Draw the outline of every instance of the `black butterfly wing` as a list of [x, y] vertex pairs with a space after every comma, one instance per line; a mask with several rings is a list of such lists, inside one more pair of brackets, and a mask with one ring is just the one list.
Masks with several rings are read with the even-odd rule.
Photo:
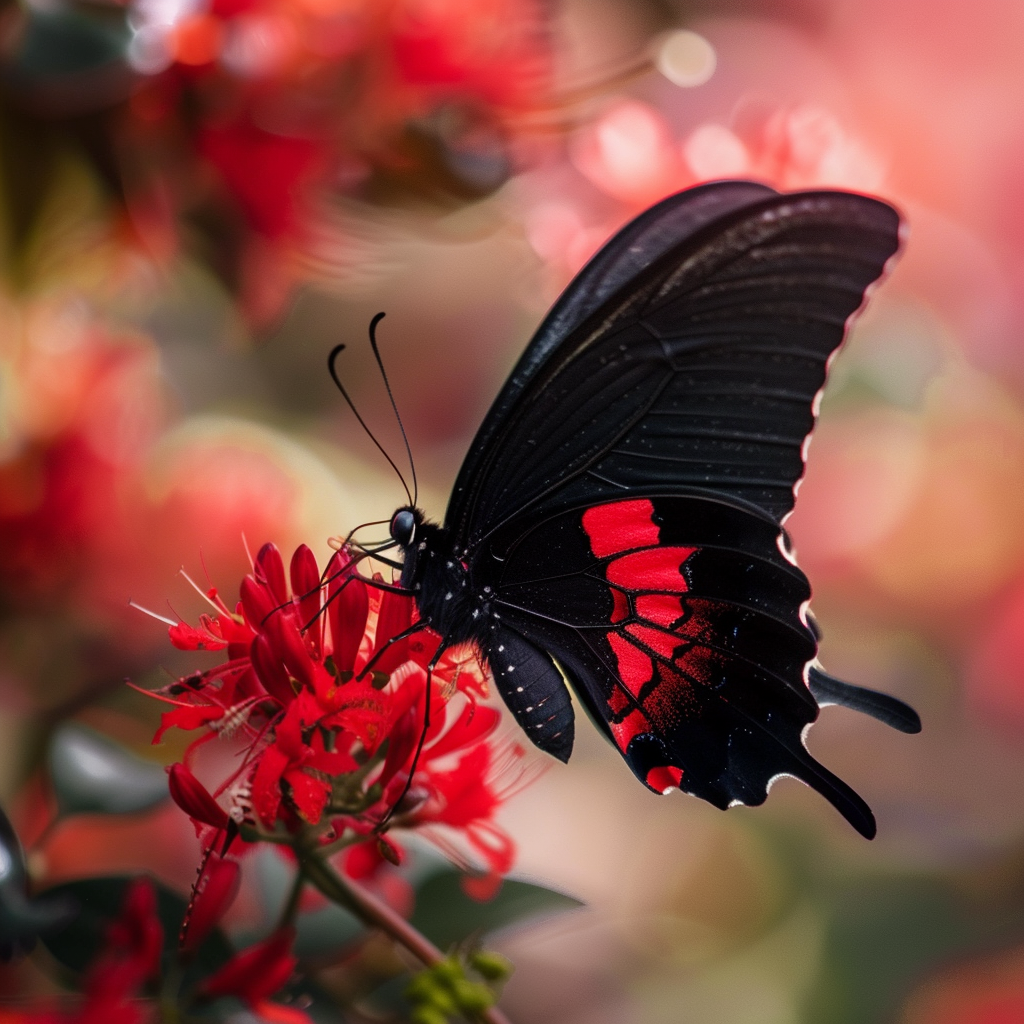
[[[810, 756], [803, 743], [804, 729], [817, 718], [818, 706], [804, 679], [805, 668], [814, 657], [817, 643], [801, 612], [811, 595], [806, 576], [781, 552], [778, 525], [766, 514], [724, 499], [695, 494], [630, 499], [561, 512], [532, 527], [509, 550], [496, 589], [505, 656], [489, 655], [498, 684], [506, 694], [516, 669], [515, 683], [530, 700], [518, 717], [529, 736], [543, 740], [566, 733], [560, 695], [537, 684], [539, 652], [528, 653], [524, 645], [540, 645], [557, 659], [589, 713], [618, 748], [640, 781], [660, 792], [674, 786], [719, 806], [762, 803], [774, 778], [788, 773], [821, 792], [864, 836], [874, 835], [874, 818], [862, 798]], [[517, 645], [509, 642], [508, 632], [518, 634]]]
[[[577, 277], [537, 333], [482, 425], [457, 481], [444, 522], [448, 540], [498, 614], [481, 643], [505, 702], [535, 743], [565, 760], [572, 746], [572, 709], [553, 656], [591, 714], [643, 782], [658, 791], [674, 785], [723, 807], [735, 802], [759, 804], [776, 775], [792, 774], [822, 792], [866, 836], [875, 832], [871, 812], [856, 794], [809, 756], [801, 737], [819, 710], [808, 681], [828, 689], [828, 677], [813, 677], [817, 640], [804, 611], [811, 589], [785, 551], [781, 522], [791, 509], [827, 367], [866, 291], [898, 248], [899, 216], [884, 203], [849, 193], [817, 192], [784, 196], [747, 183], [718, 183], [669, 198], [627, 227]], [[833, 680], [828, 699], [843, 700], [843, 684]]]
[[857, 194], [827, 192], [778, 195], [761, 186], [730, 182], [709, 185], [665, 200], [627, 228], [579, 274], [536, 335], [486, 417], [457, 480], [444, 523], [455, 544], [480, 560], [483, 541], [499, 557], [525, 526], [562, 509], [613, 498], [695, 488], [753, 503], [780, 521], [792, 509], [794, 485], [803, 473], [803, 445], [813, 425], [815, 400], [824, 383], [828, 360], [842, 341], [846, 323], [898, 247], [899, 216], [886, 204]]

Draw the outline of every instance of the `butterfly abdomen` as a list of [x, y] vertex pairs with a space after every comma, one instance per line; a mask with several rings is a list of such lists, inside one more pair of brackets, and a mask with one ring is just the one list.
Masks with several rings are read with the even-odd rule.
[[549, 656], [503, 623], [490, 585], [474, 577], [469, 565], [461, 559], [442, 528], [424, 521], [421, 513], [415, 510], [416, 523], [410, 543], [402, 543], [404, 557], [402, 584], [414, 594], [421, 619], [442, 636], [445, 647], [472, 642], [490, 667], [500, 694], [519, 725], [535, 745], [565, 762], [572, 751], [574, 732], [573, 712], [567, 688]]

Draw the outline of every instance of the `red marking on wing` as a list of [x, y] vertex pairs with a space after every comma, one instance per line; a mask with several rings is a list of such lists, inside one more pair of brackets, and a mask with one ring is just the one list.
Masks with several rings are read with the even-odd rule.
[[615, 687], [612, 691], [607, 702], [613, 716], [616, 717], [626, 710], [632, 703], [620, 687]]
[[630, 624], [625, 627], [626, 631], [646, 647], [662, 657], [671, 660], [675, 651], [679, 644], [679, 640], [674, 634], [650, 627], [638, 624]]
[[681, 566], [697, 549], [693, 547], [672, 547], [650, 548], [625, 555], [610, 562], [607, 568], [607, 578], [609, 582], [633, 589], [656, 590], [669, 590], [681, 593], [688, 591], [687, 583], [681, 572]]
[[616, 744], [624, 754], [627, 750], [630, 740], [637, 735], [651, 732], [651, 724], [641, 711], [635, 709], [623, 721], [609, 723]]
[[678, 788], [682, 778], [683, 773], [682, 769], [669, 766], [650, 769], [645, 780], [648, 786], [663, 793], [672, 788]]
[[[624, 754], [635, 736], [648, 733], [664, 736], [685, 716], [697, 710], [693, 679], [703, 683], [712, 680], [707, 651], [689, 648], [674, 657], [681, 644], [714, 627], [702, 618], [693, 616], [684, 623], [682, 596], [689, 590], [681, 567], [697, 548], [680, 546], [659, 547], [660, 529], [653, 521], [654, 507], [650, 500], [638, 499], [597, 506], [585, 511], [581, 520], [595, 558], [613, 557], [605, 569], [613, 600], [609, 624], [624, 624], [605, 635], [615, 659], [620, 685], [614, 686], [607, 699], [609, 725], [615, 742]], [[683, 770], [670, 765], [650, 769], [646, 782], [651, 788], [663, 792], [680, 784]], [[628, 591], [671, 591], [667, 594], [639, 593], [632, 604], [638, 618], [644, 621], [625, 624], [632, 614]], [[675, 667], [654, 660], [640, 645], [666, 661], [675, 661]]]
[[676, 659], [675, 664], [690, 677], [707, 686], [712, 686], [716, 674], [714, 670], [723, 667], [727, 659], [724, 655], [700, 646], [693, 646], [684, 652]]
[[[633, 622], [605, 635], [616, 660], [620, 685], [613, 688], [607, 699], [609, 723], [614, 740], [624, 754], [634, 736], [647, 733], [665, 738], [685, 719], [699, 714], [708, 695], [701, 697], [701, 687], [713, 688], [727, 658], [701, 643], [698, 636], [711, 637], [714, 633], [714, 606], [696, 609], [685, 624], [686, 632]], [[674, 765], [651, 768], [646, 780], [650, 787], [660, 792], [679, 786], [683, 771]], [[663, 620], [676, 621], [681, 613], [681, 600], [673, 597], [663, 603], [651, 606]], [[638, 646], [639, 643], [665, 660], [656, 661]]]
[[643, 686], [652, 679], [653, 667], [651, 658], [618, 632], [609, 632], [606, 636], [618, 663], [618, 675], [631, 694], [637, 696]]
[[652, 519], [654, 509], [651, 500], [637, 499], [592, 507], [584, 513], [582, 519], [583, 527], [589, 538], [593, 554], [600, 558], [635, 548], [656, 545], [659, 538], [659, 528]]
[[639, 617], [660, 626], [669, 627], [684, 615], [681, 598], [675, 595], [659, 594], [657, 595], [641, 595], [636, 598], [636, 610]]

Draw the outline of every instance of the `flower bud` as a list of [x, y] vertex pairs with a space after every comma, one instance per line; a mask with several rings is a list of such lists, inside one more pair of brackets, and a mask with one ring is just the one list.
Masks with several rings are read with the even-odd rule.
[[469, 963], [482, 977], [489, 981], [502, 981], [509, 977], [513, 970], [513, 965], [508, 959], [496, 953], [483, 950], [478, 950], [469, 955]]
[[227, 828], [229, 820], [227, 813], [220, 807], [212, 796], [184, 764], [176, 763], [168, 769], [168, 786], [171, 799], [195, 821], [209, 825], [217, 829]]

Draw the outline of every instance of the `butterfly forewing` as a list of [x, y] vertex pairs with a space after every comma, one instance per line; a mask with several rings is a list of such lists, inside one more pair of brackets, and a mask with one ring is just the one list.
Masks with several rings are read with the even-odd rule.
[[[583, 318], [558, 344], [524, 356], [531, 375], [515, 372], [481, 431], [488, 436], [469, 476], [464, 468], [449, 506], [446, 525], [470, 552], [485, 538], [495, 539], [497, 552], [520, 532], [522, 521], [590, 501], [683, 488], [702, 488], [752, 502], [779, 520], [792, 509], [794, 485], [803, 473], [802, 446], [813, 425], [813, 403], [824, 382], [827, 362], [842, 340], [845, 324], [898, 246], [898, 217], [891, 208], [873, 199], [844, 193], [810, 193], [759, 200], [701, 228], [659, 256]], [[586, 271], [569, 289], [589, 291]]]

